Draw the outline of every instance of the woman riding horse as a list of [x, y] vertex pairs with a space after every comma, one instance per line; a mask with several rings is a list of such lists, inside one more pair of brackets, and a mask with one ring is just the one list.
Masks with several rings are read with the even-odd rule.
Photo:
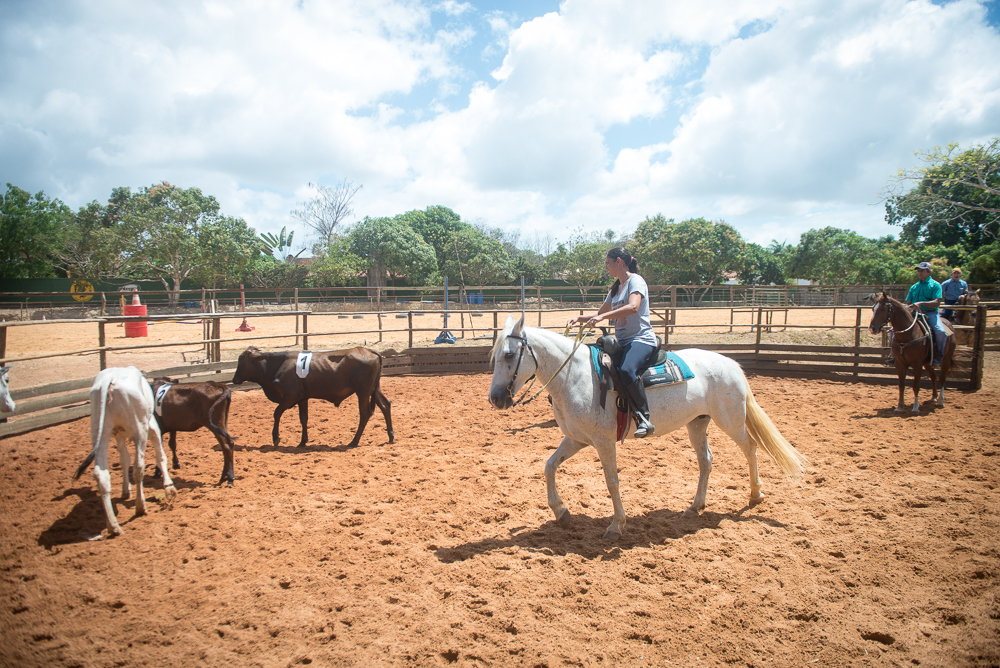
[[603, 320], [615, 320], [615, 336], [622, 349], [621, 362], [619, 373], [636, 411], [636, 438], [643, 438], [656, 432], [654, 426], [650, 421], [648, 402], [642, 380], [638, 376], [639, 370], [659, 346], [650, 322], [648, 287], [645, 281], [638, 273], [637, 260], [624, 248], [613, 248], [606, 253], [606, 270], [616, 279], [597, 314], [577, 316], [569, 320], [568, 324], [586, 323], [592, 326]]

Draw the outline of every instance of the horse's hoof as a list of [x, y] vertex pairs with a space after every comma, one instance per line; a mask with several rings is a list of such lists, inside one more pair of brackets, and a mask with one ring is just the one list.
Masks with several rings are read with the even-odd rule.
[[904, 410], [900, 407], [896, 407], [894, 410], [895, 413], [902, 413], [903, 411]]
[[562, 508], [557, 514], [557, 520], [560, 525], [567, 528], [570, 524], [571, 518], [571, 514], [566, 508]]
[[762, 493], [758, 493], [755, 495], [751, 495], [749, 501], [749, 505], [752, 507], [757, 505], [763, 501], [765, 497]]
[[690, 519], [699, 517], [699, 509], [692, 506], [683, 511], [681, 514], [682, 518]]
[[602, 537], [604, 540], [617, 541], [621, 538], [621, 532], [615, 529], [609, 528]]

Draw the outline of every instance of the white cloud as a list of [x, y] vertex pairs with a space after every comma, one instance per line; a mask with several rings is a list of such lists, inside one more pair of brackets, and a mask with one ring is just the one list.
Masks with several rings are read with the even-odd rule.
[[[357, 215], [388, 215], [433, 204], [449, 205], [464, 217], [559, 236], [578, 228], [628, 230], [647, 215], [724, 217], [753, 241], [794, 240], [798, 232], [829, 224], [876, 236], [887, 232], [876, 196], [890, 175], [914, 162], [913, 151], [944, 143], [983, 140], [1000, 129], [1000, 36], [974, 0], [956, 0], [941, 6], [925, 0], [800, 0], [720, 1], [710, 5], [659, 0], [614, 4], [596, 0], [565, 0], [556, 12], [519, 20], [503, 7], [478, 12], [466, 2], [275, 2], [220, 0], [199, 4], [83, 2], [14, 5], [0, 30], [0, 181], [58, 196], [73, 206], [106, 198], [117, 185], [141, 186], [164, 180], [215, 194], [228, 214], [241, 215], [263, 232], [294, 224], [288, 211], [307, 194], [305, 183], [348, 179], [365, 184], [356, 201]], [[492, 76], [476, 83], [470, 61], [485, 57], [496, 65]]]

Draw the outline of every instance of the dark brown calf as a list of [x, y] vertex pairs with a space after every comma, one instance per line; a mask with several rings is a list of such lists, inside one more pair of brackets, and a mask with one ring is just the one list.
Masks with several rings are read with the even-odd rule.
[[[232, 486], [234, 482], [234, 472], [233, 451], [236, 444], [226, 430], [231, 399], [231, 390], [224, 384], [212, 381], [193, 384], [180, 384], [168, 378], [157, 378], [151, 383], [156, 404], [155, 417], [163, 435], [169, 434], [169, 442], [172, 453], [172, 468], [179, 468], [179, 461], [176, 452], [176, 431], [189, 432], [205, 427], [214, 435], [222, 448], [224, 456], [224, 466], [219, 485], [226, 481]], [[160, 389], [163, 385], [170, 387], [161, 398]]]
[[338, 407], [342, 401], [354, 394], [358, 396], [360, 419], [356, 433], [348, 448], [357, 446], [365, 427], [376, 407], [380, 408], [385, 419], [390, 444], [394, 439], [391, 417], [391, 403], [380, 390], [382, 359], [377, 352], [362, 347], [313, 353], [308, 373], [304, 378], [297, 376], [296, 367], [300, 353], [294, 351], [266, 353], [250, 346], [240, 357], [232, 382], [237, 385], [247, 381], [259, 384], [267, 398], [278, 405], [275, 410], [272, 440], [274, 447], [279, 443], [279, 423], [282, 413], [298, 404], [302, 431], [299, 448], [307, 444], [308, 399], [313, 398], [329, 401]]

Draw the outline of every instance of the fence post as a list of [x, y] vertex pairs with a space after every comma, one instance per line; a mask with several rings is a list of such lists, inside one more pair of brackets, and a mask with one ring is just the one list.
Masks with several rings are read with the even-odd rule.
[[302, 318], [303, 330], [302, 328], [303, 336], [302, 335], [303, 342], [303, 350], [308, 350], [308, 339], [307, 316], [308, 314], [303, 313]]
[[973, 337], [973, 353], [971, 365], [970, 390], [977, 391], [982, 388], [982, 381], [984, 365], [985, 351], [985, 331], [987, 315], [987, 310], [985, 304], [978, 304], [976, 308], [977, 317]]
[[101, 294], [101, 314], [100, 312], [101, 317], [104, 317], [106, 312], [106, 296], [103, 291]]
[[382, 324], [382, 313], [380, 309], [377, 313], [378, 322], [379, 336], [379, 343], [381, 343], [383, 339]]
[[99, 346], [101, 349], [99, 353], [99, 369], [103, 371], [107, 368], [107, 354], [104, 348], [106, 345], [106, 339], [105, 324], [103, 321], [98, 323]]
[[413, 349], [413, 314], [412, 310], [407, 312], [408, 328], [408, 347]]
[[670, 300], [671, 300], [670, 304], [672, 308], [677, 308], [676, 294], [676, 290], [677, 290], [676, 286], [671, 286], [670, 293]]
[[221, 362], [221, 342], [217, 340], [221, 339], [221, 318], [214, 318], [212, 326], [212, 338], [216, 340], [213, 344], [214, 357], [213, 362]]
[[541, 287], [536, 285], [537, 298], [538, 308], [538, 327], [541, 328], [542, 326], [542, 306]]
[[757, 317], [757, 326], [755, 348], [754, 358], [755, 364], [759, 362], [759, 358], [761, 338], [762, 329], [761, 324], [761, 319], [763, 308], [758, 306]]
[[[854, 345], [856, 349], [860, 347], [861, 328], [862, 316], [862, 308], [858, 306], [857, 310], [855, 330]], [[859, 361], [856, 361], [854, 365], [854, 371], [853, 375], [856, 379], [858, 375]], [[855, 358], [859, 360], [860, 356], [860, 350], [855, 351]]]
[[670, 330], [669, 323], [670, 310], [665, 308], [664, 321], [664, 345], [669, 345], [669, 334]]
[[497, 332], [498, 326], [498, 313], [495, 309], [493, 312], [493, 342], [495, 345], [498, 336]]

